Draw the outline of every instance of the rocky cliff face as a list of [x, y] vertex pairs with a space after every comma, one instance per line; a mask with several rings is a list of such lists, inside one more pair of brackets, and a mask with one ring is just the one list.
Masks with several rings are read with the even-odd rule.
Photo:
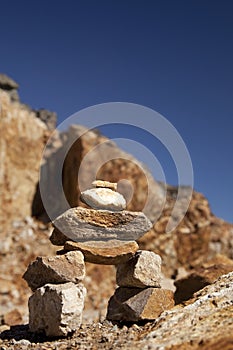
[[25, 107], [17, 102], [12, 102], [8, 93], [0, 89], [0, 111], [1, 115], [0, 132], [0, 155], [1, 161], [0, 184], [1, 197], [0, 216], [0, 224], [1, 228], [12, 221], [12, 219], [22, 218], [31, 215], [31, 208], [33, 199], [36, 189], [36, 184], [38, 181], [38, 173], [40, 166], [41, 154], [48, 134], [47, 129], [44, 123], [35, 117], [35, 113]]
[[[163, 271], [167, 276], [178, 279], [185, 276], [189, 270], [193, 271], [216, 259], [217, 254], [221, 253], [223, 257], [233, 258], [233, 226], [214, 216], [207, 200], [202, 194], [194, 192], [187, 213], [177, 228], [169, 233], [165, 233], [165, 227], [170, 217], [176, 199], [177, 189], [168, 185], [157, 183], [145, 167], [133, 157], [120, 150], [115, 144], [95, 131], [86, 131], [82, 126], [71, 126], [69, 130], [62, 134], [55, 132], [52, 137], [52, 141], [41, 162], [42, 153], [55, 122], [55, 115], [43, 110], [38, 113], [19, 102], [17, 93], [18, 85], [7, 77], [0, 75], [0, 200], [0, 231], [0, 296], [1, 300], [0, 323], [13, 324], [8, 312], [13, 312], [15, 307], [20, 313], [19, 319], [27, 322], [27, 300], [31, 292], [21, 278], [28, 263], [38, 255], [46, 255], [55, 253], [55, 248], [49, 243], [50, 226], [41, 222], [46, 216], [38, 191], [39, 171], [41, 164], [47, 177], [47, 185], [50, 189], [55, 216], [64, 210], [58, 189], [57, 168], [57, 161], [61, 156], [65, 159], [62, 174], [65, 195], [70, 206], [83, 205], [79, 198], [81, 189], [90, 187], [90, 183], [95, 179], [96, 167], [101, 164], [97, 176], [102, 179], [115, 182], [120, 181], [120, 190], [128, 200], [128, 210], [142, 210], [145, 204], [149, 187], [152, 200], [146, 208], [146, 213], [151, 219], [158, 218], [150, 231], [138, 241], [141, 248], [154, 251], [162, 256], [163, 264]], [[85, 283], [88, 291], [84, 318], [85, 322], [102, 319], [105, 314], [107, 302], [115, 287], [114, 267], [87, 264], [87, 276]], [[152, 327], [142, 329], [134, 337], [142, 339], [146, 332], [154, 331], [153, 335], [148, 335], [147, 340], [153, 345], [153, 336], [160, 337], [159, 322]], [[165, 316], [164, 326], [171, 324], [178, 316], [185, 320], [185, 314], [181, 308]], [[210, 335], [214, 333], [214, 318], [205, 314], [204, 318], [209, 322]], [[171, 340], [168, 333], [167, 340], [160, 346], [184, 346]], [[229, 312], [221, 314], [221, 304], [217, 314], [218, 320], [229, 316]], [[100, 144], [105, 144], [101, 152], [89, 152]], [[195, 301], [204, 298], [204, 294], [199, 294], [191, 304], [198, 307]], [[206, 346], [211, 348], [211, 336], [207, 335]], [[184, 344], [192, 348], [192, 344], [185, 337]], [[224, 277], [221, 281], [223, 289], [227, 287]], [[78, 179], [78, 171], [85, 176]], [[187, 195], [184, 187], [183, 195], [184, 201]], [[183, 203], [181, 198], [180, 211], [183, 211]], [[193, 340], [194, 348], [200, 346]], [[124, 337], [124, 331], [119, 331], [120, 336]], [[125, 332], [126, 339], [132, 332]], [[165, 203], [161, 215], [159, 209]], [[210, 289], [205, 289], [205, 293], [212, 293]], [[186, 309], [188, 313], [191, 306], [187, 304]], [[201, 332], [200, 343], [205, 335]], [[104, 339], [98, 331], [99, 340]], [[30, 218], [32, 213], [37, 219]], [[107, 326], [106, 333], [110, 332]], [[226, 321], [227, 329], [230, 329]], [[202, 313], [200, 308], [200, 318]]]

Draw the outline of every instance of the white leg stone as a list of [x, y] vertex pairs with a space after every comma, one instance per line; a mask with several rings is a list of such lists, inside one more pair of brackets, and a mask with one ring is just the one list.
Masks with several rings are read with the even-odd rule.
[[77, 285], [71, 283], [60, 284], [58, 285], [48, 284], [36, 290], [36, 291], [29, 299], [29, 327], [30, 331], [38, 333], [44, 332], [48, 336], [65, 336], [79, 328], [81, 323], [84, 304], [84, 300], [86, 295], [86, 289], [81, 283]]

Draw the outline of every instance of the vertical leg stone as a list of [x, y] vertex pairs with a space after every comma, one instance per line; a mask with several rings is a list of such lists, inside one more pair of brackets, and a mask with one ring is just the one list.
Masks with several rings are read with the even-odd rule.
[[79, 328], [81, 323], [84, 304], [84, 300], [86, 295], [86, 290], [82, 283], [76, 285], [70, 282], [71, 283], [59, 284], [57, 285], [49, 284], [37, 289], [35, 293], [29, 298], [29, 327], [30, 331], [38, 333], [44, 333], [48, 336], [54, 337], [59, 336], [65, 336]]
[[160, 287], [161, 275], [161, 257], [153, 252], [139, 250], [130, 260], [124, 263], [117, 265], [116, 279], [117, 283], [120, 287], [134, 287], [139, 288], [156, 287]]

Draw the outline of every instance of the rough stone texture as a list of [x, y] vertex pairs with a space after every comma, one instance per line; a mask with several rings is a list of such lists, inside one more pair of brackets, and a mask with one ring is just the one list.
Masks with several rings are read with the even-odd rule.
[[39, 170], [42, 153], [48, 134], [47, 128], [41, 121], [36, 118], [34, 113], [19, 103], [12, 103], [8, 94], [4, 91], [0, 89], [0, 157], [1, 161], [0, 180], [0, 191], [1, 195], [0, 208], [0, 226], [2, 230], [14, 219], [21, 218], [31, 215], [31, 210], [33, 199], [35, 193], [39, 175]]
[[152, 287], [160, 287], [161, 275], [161, 260], [160, 256], [152, 252], [146, 251], [138, 251], [128, 262], [117, 265], [116, 279], [117, 283], [120, 287], [135, 287], [139, 288]]
[[[56, 229], [53, 233], [50, 239], [53, 244], [58, 245], [62, 245], [66, 240], [83, 241], [113, 239], [128, 240], [135, 240], [141, 236], [150, 229], [152, 225], [148, 218], [142, 212], [132, 212], [126, 211], [118, 212], [114, 212], [102, 210], [96, 210], [77, 207], [79, 208], [71, 208], [54, 220], [53, 224]], [[62, 235], [58, 234], [62, 231]]]
[[233, 260], [232, 263], [227, 265], [225, 264], [217, 264], [207, 267], [201, 267], [197, 268], [187, 276], [179, 280], [175, 281], [176, 290], [175, 295], [175, 299], [176, 303], [179, 303], [189, 299], [193, 296], [194, 293], [203, 288], [207, 285], [212, 284], [216, 279], [222, 275], [227, 273], [233, 271]]
[[126, 202], [123, 196], [119, 193], [108, 188], [92, 188], [94, 189], [89, 189], [83, 192], [81, 192], [81, 200], [85, 203], [90, 207], [96, 209], [108, 210], [113, 211], [120, 211], [126, 208]]
[[76, 250], [80, 250], [83, 254], [86, 261], [91, 263], [109, 265], [116, 265], [120, 263], [125, 262], [132, 258], [138, 249], [138, 244], [134, 241], [128, 241], [110, 240], [108, 241], [97, 241], [81, 242], [77, 242], [67, 241], [64, 246], [64, 251]]
[[107, 318], [108, 320], [117, 321], [136, 322], [140, 320], [152, 320], [157, 318], [163, 311], [171, 308], [174, 306], [173, 293], [171, 290], [166, 290], [158, 288], [148, 288], [144, 289], [119, 287], [109, 301], [108, 307]]
[[200, 291], [194, 294], [194, 298], [186, 302], [184, 307], [177, 307], [165, 312], [157, 319], [149, 333], [140, 343], [141, 348], [148, 350], [151, 349], [187, 349], [231, 349], [233, 341], [232, 335], [233, 331], [232, 312], [233, 314], [233, 272], [222, 276], [214, 283], [206, 287]]
[[51, 257], [37, 257], [36, 261], [32, 262], [29, 266], [23, 277], [27, 282], [29, 286], [33, 291], [42, 286], [49, 283], [56, 284], [68, 282], [72, 282], [77, 283], [83, 280], [85, 276], [85, 270], [84, 259], [83, 254], [79, 251], [72, 251], [74, 252], [69, 252], [64, 255], [55, 256]]
[[48, 284], [36, 290], [36, 292], [29, 298], [29, 327], [30, 331], [39, 333], [44, 332], [48, 336], [54, 337], [59, 336], [66, 336], [71, 332], [75, 331], [80, 326], [82, 318], [82, 314], [86, 292], [85, 288], [82, 284], [76, 285], [72, 283], [67, 283], [59, 285]]

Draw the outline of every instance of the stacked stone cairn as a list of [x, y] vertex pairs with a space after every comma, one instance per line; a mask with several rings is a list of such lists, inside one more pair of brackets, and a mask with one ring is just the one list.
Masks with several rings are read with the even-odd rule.
[[97, 264], [116, 265], [116, 280], [119, 287], [109, 301], [107, 315], [107, 319], [112, 321], [135, 322], [142, 320], [152, 320], [156, 318], [165, 310], [170, 308], [174, 305], [173, 292], [167, 289], [162, 289], [160, 284], [161, 276], [161, 257], [153, 252], [139, 250], [136, 240], [146, 233], [153, 226], [143, 212], [133, 212], [125, 210], [126, 202], [123, 196], [117, 192], [117, 184], [99, 180], [93, 182], [93, 188], [81, 193], [81, 200], [91, 208], [76, 207], [68, 210], [53, 221], [54, 228], [50, 240], [54, 245], [63, 246], [62, 250], [58, 251], [56, 256], [50, 257], [39, 257], [29, 265], [27, 270], [23, 276], [34, 293], [29, 299], [29, 327], [30, 331], [39, 333], [43, 332], [48, 336], [66, 336], [80, 327], [86, 290], [82, 282], [85, 276], [85, 268], [84, 261]]

